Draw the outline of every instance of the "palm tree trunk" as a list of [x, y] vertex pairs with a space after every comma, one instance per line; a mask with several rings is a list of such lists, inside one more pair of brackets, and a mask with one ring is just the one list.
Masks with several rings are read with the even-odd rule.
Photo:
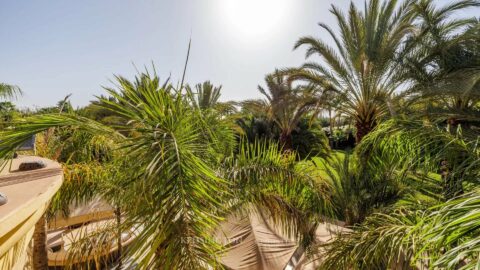
[[330, 136], [333, 136], [334, 120], [333, 118], [332, 120], [332, 112], [331, 108], [328, 109], [329, 117], [329, 124]]
[[451, 174], [448, 161], [444, 160], [441, 163], [440, 170], [440, 174], [443, 182], [444, 198], [445, 200], [449, 200], [464, 193], [461, 178], [462, 178], [460, 173], [460, 177], [455, 175]]
[[35, 226], [33, 237], [33, 270], [48, 270], [48, 260], [46, 242], [47, 238], [46, 227], [46, 218], [44, 213]]
[[280, 143], [283, 148], [282, 148], [284, 152], [288, 152], [292, 150], [293, 150], [292, 137], [291, 133], [283, 131], [282, 132], [280, 136]]
[[362, 139], [372, 131], [374, 126], [373, 123], [372, 123], [368, 121], [359, 121], [357, 120], [355, 124], [356, 130], [356, 142], [357, 144], [361, 142]]
[[118, 260], [118, 264], [116, 269], [118, 270], [122, 269], [123, 264], [122, 257], [123, 248], [122, 247], [122, 238], [121, 219], [121, 212], [119, 207], [117, 207], [114, 212], [115, 214], [117, 226], [117, 248]]

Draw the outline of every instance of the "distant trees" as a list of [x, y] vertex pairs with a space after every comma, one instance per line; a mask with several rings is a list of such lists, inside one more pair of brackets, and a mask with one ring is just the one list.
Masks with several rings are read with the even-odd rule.
[[3, 101], [5, 102], [0, 102], [0, 114], [2, 125], [4, 124], [2, 123], [7, 123], [13, 120], [14, 116], [17, 114], [17, 110], [15, 106], [12, 102], [8, 101]]
[[318, 101], [313, 96], [313, 90], [302, 86], [294, 86], [291, 80], [289, 81], [288, 76], [277, 70], [273, 73], [266, 76], [265, 82], [268, 88], [258, 87], [259, 90], [264, 96], [268, 105], [267, 110], [267, 114], [276, 124], [280, 130], [280, 136], [279, 141], [284, 150], [288, 151], [293, 150], [292, 139], [292, 132], [296, 127], [301, 119], [315, 107]]
[[[0, 125], [4, 126], [4, 123], [8, 122], [12, 120], [17, 111], [14, 104], [12, 102], [8, 101], [2, 101], [4, 102], [0, 102], [0, 113], [1, 121], [2, 123]], [[4, 100], [16, 98], [18, 96], [23, 94], [21, 90], [18, 86], [6, 84], [4, 83], [0, 83], [0, 99], [4, 99]]]

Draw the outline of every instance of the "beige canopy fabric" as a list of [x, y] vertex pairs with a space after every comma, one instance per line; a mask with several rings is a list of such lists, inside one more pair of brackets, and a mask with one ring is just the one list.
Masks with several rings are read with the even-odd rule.
[[80, 224], [94, 220], [98, 220], [105, 219], [113, 217], [113, 208], [106, 202], [99, 198], [95, 198], [87, 203], [79, 204], [74, 204], [70, 206], [70, 215], [66, 218], [61, 215], [62, 214], [57, 215], [54, 219], [50, 221], [48, 225], [50, 229], [55, 229], [76, 224]]
[[[239, 214], [230, 216], [221, 226], [221, 230], [217, 232], [216, 239], [225, 246], [226, 251], [220, 259], [224, 266], [229, 269], [242, 270], [289, 270], [298, 269], [305, 270], [316, 269], [321, 260], [321, 253], [313, 258], [308, 258], [304, 256], [302, 248], [295, 241], [281, 234], [282, 230], [275, 226], [269, 218], [259, 213], [252, 212], [248, 214]], [[317, 241], [324, 243], [330, 241], [336, 234], [349, 231], [338, 224], [326, 223], [322, 223], [317, 227], [316, 234]]]
[[[344, 225], [338, 222], [330, 223], [325, 222], [320, 224], [319, 224], [317, 228], [315, 233], [316, 239], [319, 243], [327, 243], [333, 240], [336, 235], [343, 233], [347, 233], [352, 231], [342, 226]], [[291, 269], [308, 270], [313, 270], [318, 269], [322, 260], [322, 254], [321, 252], [318, 254], [313, 255], [315, 256], [308, 257], [303, 254], [296, 265], [296, 267]]]
[[[237, 270], [310, 270], [316, 269], [321, 261], [321, 253], [313, 257], [306, 258], [302, 249], [295, 240], [288, 237], [282, 233], [282, 229], [274, 224], [273, 220], [266, 215], [253, 210], [246, 213], [240, 213], [229, 216], [225, 221], [221, 223], [220, 228], [215, 233], [216, 240], [224, 246], [225, 251], [220, 258], [221, 263], [228, 269]], [[111, 217], [112, 213], [112, 207], [100, 199], [95, 199], [88, 203], [83, 205], [72, 206], [71, 214], [69, 218], [65, 220], [60, 219], [54, 220], [57, 228], [67, 224], [79, 223], [79, 221], [96, 220], [105, 212], [105, 217], [99, 219]], [[316, 238], [318, 242], [323, 243], [329, 242], [339, 233], [350, 231], [342, 226], [344, 225], [337, 222], [330, 223], [326, 222], [318, 225], [316, 232]], [[95, 218], [91, 217], [95, 214]]]
[[86, 203], [82, 204], [75, 204], [70, 207], [70, 213], [69, 217], [74, 217], [79, 216], [88, 215], [94, 212], [113, 211], [113, 209], [108, 203], [101, 199], [101, 198], [98, 197]]
[[226, 221], [222, 225], [217, 235], [217, 240], [225, 246], [226, 250], [225, 254], [221, 257], [221, 261], [228, 269], [251, 270], [269, 270], [284, 269], [290, 260], [293, 254], [297, 248], [297, 244], [293, 241], [288, 239], [280, 234], [278, 230], [271, 226], [263, 215], [256, 213], [244, 214], [233, 215]]

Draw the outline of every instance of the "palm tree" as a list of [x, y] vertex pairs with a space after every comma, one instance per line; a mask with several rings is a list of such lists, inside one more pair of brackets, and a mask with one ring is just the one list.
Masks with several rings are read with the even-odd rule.
[[237, 111], [236, 107], [236, 103], [231, 101], [225, 102], [220, 102], [221, 92], [222, 86], [215, 87], [210, 81], [205, 81], [204, 83], [195, 85], [195, 91], [188, 85], [185, 86], [186, 93], [192, 104], [195, 107], [204, 113], [209, 113], [206, 111], [214, 111], [218, 113], [222, 116], [232, 117]]
[[0, 131], [0, 156], [8, 157], [16, 146], [32, 135], [53, 128], [71, 127], [98, 136], [105, 136], [114, 142], [116, 155], [122, 161], [116, 168], [129, 177], [108, 178], [110, 189], [101, 193], [110, 194], [122, 190], [121, 199], [116, 202], [123, 211], [122, 228], [141, 228], [129, 251], [131, 255], [143, 255], [138, 258], [139, 267], [145, 269], [202, 269], [220, 267], [217, 257], [222, 247], [213, 239], [213, 234], [223, 216], [243, 205], [253, 204], [268, 210], [279, 219], [292, 221], [292, 228], [298, 228], [297, 232], [307, 234], [305, 222], [314, 221], [329, 213], [330, 202], [327, 191], [328, 184], [312, 178], [308, 173], [296, 170], [294, 163], [294, 154], [285, 155], [275, 147], [247, 146], [237, 155], [225, 151], [224, 142], [210, 125], [210, 121], [193, 106], [181, 89], [175, 89], [169, 84], [160, 84], [158, 76], [145, 73], [139, 75], [133, 83], [117, 76], [117, 89], [107, 88], [108, 97], [100, 97], [97, 105], [123, 119], [118, 126], [110, 127], [90, 119], [72, 114], [56, 114], [34, 115], [13, 123], [10, 129]]
[[[221, 196], [225, 191], [226, 183], [207, 165], [214, 158], [208, 155], [209, 145], [201, 140], [203, 131], [207, 128], [180, 93], [175, 93], [173, 87], [159, 85], [157, 76], [152, 78], [147, 74], [141, 74], [134, 83], [122, 78], [118, 78], [119, 92], [112, 89], [107, 90], [112, 99], [100, 98], [99, 106], [108, 109], [124, 119], [128, 119], [123, 126], [119, 126], [116, 130], [86, 118], [68, 114], [37, 115], [26, 119], [25, 125], [20, 124], [2, 134], [2, 143], [10, 145], [9, 149], [2, 148], [2, 153], [5, 157], [19, 141], [23, 141], [26, 134], [34, 134], [53, 127], [73, 126], [97, 135], [106, 135], [115, 140], [131, 160], [135, 160], [129, 169], [138, 173], [132, 178], [116, 184], [132, 192], [125, 196], [124, 202], [136, 202], [129, 203], [126, 214], [132, 218], [126, 223], [132, 227], [142, 225], [142, 232], [137, 238], [135, 249], [145, 255], [140, 263], [145, 268], [162, 266], [168, 268], [196, 269], [216, 264], [215, 255], [219, 249], [208, 234], [219, 219], [214, 208], [221, 208]], [[207, 194], [216, 194], [215, 198]]]
[[329, 218], [333, 217], [331, 195], [331, 185], [311, 167], [297, 166], [296, 155], [293, 151], [285, 153], [279, 150], [276, 144], [257, 141], [252, 143], [240, 142], [238, 155], [228, 159], [224, 165], [225, 178], [231, 180], [234, 187], [230, 203], [233, 211], [244, 211], [251, 205], [270, 215], [283, 229], [292, 238], [305, 245], [311, 244], [312, 238], [312, 233], [319, 222]]
[[356, 156], [348, 154], [341, 158], [335, 156], [329, 159], [320, 161], [316, 159], [317, 167], [325, 166], [325, 173], [331, 181], [333, 186], [331, 195], [334, 202], [333, 208], [336, 213], [336, 217], [345, 222], [346, 226], [350, 226], [361, 223], [369, 215], [376, 209], [388, 206], [393, 202], [404, 196], [407, 191], [405, 184], [407, 177], [402, 167], [397, 165], [396, 160], [390, 160], [383, 158], [367, 162], [361, 160]]
[[186, 87], [188, 92], [192, 97], [192, 101], [193, 105], [203, 110], [215, 107], [219, 101], [221, 95], [220, 91], [221, 91], [222, 86], [215, 87], [210, 81], [206, 81], [202, 84], [195, 85], [196, 93], [194, 93], [190, 86]]
[[411, 106], [415, 106], [417, 112], [420, 107], [421, 116], [427, 116], [434, 119], [443, 118], [448, 124], [456, 126], [462, 122], [465, 129], [476, 122], [475, 118], [478, 111], [475, 106], [480, 100], [480, 71], [479, 29], [480, 25], [476, 18], [451, 18], [451, 14], [471, 7], [480, 6], [479, 1], [457, 1], [441, 7], [436, 7], [431, 0], [418, 1], [414, 6], [416, 17], [417, 34], [408, 40], [403, 57], [399, 59], [402, 66], [402, 75], [409, 85], [409, 89], [405, 94]]
[[[411, 7], [415, 20], [415, 33], [407, 39], [398, 59], [403, 68], [398, 71], [398, 78], [408, 84], [409, 88], [402, 96], [406, 98], [405, 114], [419, 121], [411, 121], [400, 119], [383, 125], [373, 138], [362, 146], [369, 155], [381, 154], [381, 151], [370, 154], [371, 147], [380, 149], [379, 142], [382, 141], [383, 149], [387, 149], [384, 139], [390, 137], [392, 149], [399, 152], [395, 153], [400, 163], [408, 156], [413, 162], [434, 165], [424, 169], [441, 173], [445, 185], [443, 192], [446, 200], [463, 193], [462, 182], [466, 180], [466, 176], [461, 173], [461, 169], [466, 167], [464, 155], [469, 152], [459, 140], [445, 134], [438, 126], [442, 121], [446, 121], [448, 125], [454, 124], [460, 129], [459, 123], [465, 123], [462, 129], [450, 130], [452, 134], [472, 143], [477, 137], [476, 131], [469, 131], [470, 125], [478, 123], [478, 93], [480, 89], [478, 68], [480, 64], [477, 46], [478, 37], [474, 34], [478, 32], [478, 22], [474, 19], [452, 19], [450, 15], [455, 12], [470, 7], [479, 5], [478, 1], [457, 1], [442, 7], [436, 7], [432, 1], [426, 0], [413, 3]], [[434, 152], [442, 159], [428, 162], [429, 155]], [[451, 140], [458, 143], [451, 143], [448, 151], [440, 151], [442, 145], [447, 145]], [[421, 123], [426, 119], [430, 120], [430, 124]], [[449, 171], [456, 171], [457, 175], [452, 175]], [[422, 141], [421, 136], [426, 136]]]
[[[259, 85], [258, 90], [265, 96], [266, 100], [254, 103], [256, 107], [262, 110], [267, 110], [266, 114], [270, 119], [274, 121], [280, 130], [280, 136], [279, 141], [285, 151], [289, 151], [293, 150], [292, 139], [292, 131], [295, 129], [302, 118], [313, 109], [317, 107], [318, 100], [314, 95], [315, 93], [314, 88], [307, 86], [294, 86], [288, 75], [276, 70], [275, 72], [266, 76], [265, 79], [267, 90]], [[243, 104], [248, 106], [248, 102]]]
[[322, 23], [318, 24], [333, 38], [335, 46], [331, 47], [325, 41], [311, 37], [302, 37], [295, 45], [295, 49], [303, 46], [307, 47], [306, 57], [317, 55], [322, 59], [322, 63], [309, 62], [303, 65], [302, 69], [296, 71], [292, 78], [307, 80], [326, 89], [340, 93], [343, 98], [343, 105], [341, 111], [354, 118], [357, 131], [356, 139], [357, 143], [374, 128], [388, 111], [387, 104], [391, 95], [398, 87], [400, 83], [395, 76], [397, 67], [395, 60], [405, 38], [411, 33], [413, 16], [411, 9], [412, 1], [406, 1], [400, 5], [394, 0], [382, 2], [378, 0], [372, 0], [367, 3], [362, 13], [352, 1], [347, 15], [333, 5], [330, 12], [336, 17], [340, 33], [335, 33], [331, 27]]

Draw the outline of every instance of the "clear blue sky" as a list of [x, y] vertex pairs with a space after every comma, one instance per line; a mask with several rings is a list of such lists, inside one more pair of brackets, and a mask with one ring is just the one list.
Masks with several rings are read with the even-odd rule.
[[[180, 0], [172, 1], [134, 0], [89, 0], [77, 1], [55, 0], [2, 0], [0, 4], [0, 81], [20, 86], [25, 93], [16, 103], [21, 107], [35, 107], [52, 105], [69, 93], [73, 93], [71, 100], [75, 106], [85, 105], [103, 92], [102, 85], [109, 86], [114, 73], [131, 78], [136, 72], [133, 63], [140, 68], [154, 62], [158, 72], [163, 78], [172, 77], [173, 81], [178, 81], [182, 73], [189, 37], [192, 36], [192, 47], [186, 80], [192, 84], [207, 80], [223, 85], [222, 100], [236, 100], [259, 97], [257, 86], [263, 82], [264, 75], [279, 67], [299, 66], [304, 60], [304, 51], [292, 51], [294, 43], [302, 35], [325, 36], [316, 24], [321, 21], [332, 25], [333, 19], [328, 10], [332, 2], [345, 10], [350, 2], [346, 0]], [[467, 16], [479, 15], [478, 9], [461, 14]], [[258, 9], [251, 8], [262, 2]], [[276, 7], [268, 8], [273, 2]]]

